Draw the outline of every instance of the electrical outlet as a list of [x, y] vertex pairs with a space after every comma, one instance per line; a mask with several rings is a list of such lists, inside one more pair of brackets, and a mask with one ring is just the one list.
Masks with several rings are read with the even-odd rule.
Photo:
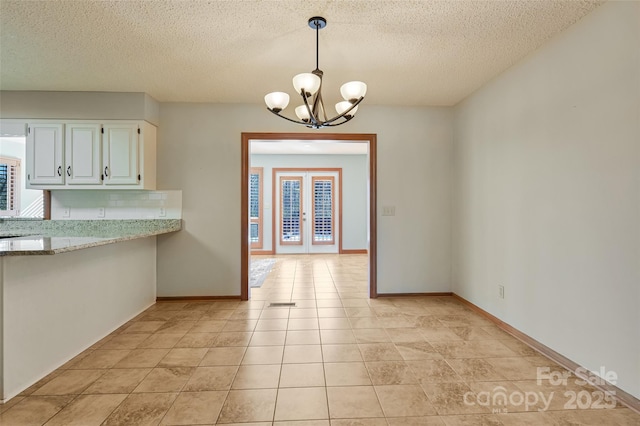
[[62, 217], [65, 218], [69, 218], [70, 216], [70, 208], [66, 207], [68, 208], [63, 208], [62, 213]]
[[102, 218], [106, 217], [105, 216], [105, 208], [103, 207], [99, 208], [98, 209], [97, 217]]
[[395, 206], [383, 206], [382, 209], [382, 216], [395, 216]]
[[504, 286], [500, 285], [498, 287], [499, 292], [498, 293], [500, 299], [504, 299]]
[[160, 207], [159, 209], [159, 213], [158, 216], [161, 217], [166, 217], [166, 209], [164, 207]]

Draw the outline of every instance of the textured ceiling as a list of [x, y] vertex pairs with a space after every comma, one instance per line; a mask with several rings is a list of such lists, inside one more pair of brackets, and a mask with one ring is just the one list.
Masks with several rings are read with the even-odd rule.
[[308, 17], [320, 15], [327, 19], [328, 26], [320, 32], [320, 67], [325, 72], [323, 96], [329, 105], [339, 99], [339, 86], [344, 82], [357, 79], [368, 83], [367, 103], [390, 105], [453, 105], [597, 7], [602, 2], [589, 0], [483, 1], [362, 1], [238, 0], [234, 1], [166, 0], [140, 1], [48, 0], [44, 1], [0, 0], [0, 88], [4, 90], [38, 90], [146, 92], [160, 101], [218, 102], [227, 103], [262, 103], [264, 94], [277, 90], [292, 93], [291, 76], [315, 68], [315, 32], [307, 26]]

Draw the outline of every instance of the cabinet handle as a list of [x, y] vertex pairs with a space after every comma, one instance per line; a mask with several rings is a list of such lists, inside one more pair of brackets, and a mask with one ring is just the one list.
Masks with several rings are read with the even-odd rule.
[[105, 177], [106, 177], [110, 176], [108, 174], [108, 166], [105, 166], [104, 173]]
[[61, 166], [59, 166], [57, 170], [57, 172], [58, 176], [62, 176], [61, 170], [62, 170]]
[[68, 166], [67, 171], [67, 176], [71, 177], [71, 166]]

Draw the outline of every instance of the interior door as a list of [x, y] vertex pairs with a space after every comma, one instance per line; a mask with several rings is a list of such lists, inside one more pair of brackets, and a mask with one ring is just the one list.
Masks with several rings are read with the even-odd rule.
[[276, 172], [276, 188], [274, 204], [275, 208], [276, 238], [276, 254], [338, 253], [339, 243], [339, 219], [338, 211], [339, 189], [337, 172], [328, 172], [311, 171], [307, 172]]

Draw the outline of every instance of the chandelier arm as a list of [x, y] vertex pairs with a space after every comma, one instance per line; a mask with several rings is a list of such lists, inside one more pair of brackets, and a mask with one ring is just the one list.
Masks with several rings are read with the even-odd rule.
[[[328, 120], [321, 124], [324, 126], [336, 126], [344, 123], [352, 119], [353, 117], [354, 116], [348, 117], [347, 118], [344, 112], [343, 114], [339, 115]], [[346, 120], [343, 122], [333, 124], [333, 123], [342, 118]]]
[[327, 120], [327, 115], [323, 99], [321, 94], [320, 92], [318, 96], [319, 100], [319, 104], [323, 115], [324, 122], [328, 121]]
[[270, 109], [267, 106], [267, 110], [279, 117], [294, 123], [299, 124], [306, 125], [304, 126], [310, 127], [310, 121], [309, 123], [307, 122], [294, 120]]
[[335, 122], [326, 122], [322, 124], [321, 123], [321, 127], [318, 128], [325, 127], [335, 127], [344, 124], [352, 119], [354, 117], [349, 118], [343, 117], [339, 117], [337, 118], [342, 118], [346, 121], [339, 122], [333, 123]]
[[314, 98], [313, 106], [313, 110], [314, 112], [318, 122], [322, 122], [322, 118], [321, 114], [324, 114], [324, 120], [325, 119], [326, 121], [326, 114], [325, 114], [324, 113], [323, 104], [322, 100], [321, 89], [319, 89]]
[[315, 104], [313, 108], [309, 105], [309, 99], [306, 95], [305, 91], [301, 89], [301, 95], [303, 99], [305, 105], [309, 114], [309, 122], [315, 126], [319, 126], [319, 121], [314, 112], [315, 110]]
[[[311, 73], [317, 76], [320, 80], [320, 84], [316, 93], [313, 98], [313, 104], [312, 109], [316, 124], [320, 123], [322, 119], [320, 110], [319, 105], [323, 107], [322, 100], [323, 72], [317, 68]], [[326, 121], [326, 113], [325, 118]]]
[[[361, 97], [354, 103], [353, 103], [351, 107], [346, 110], [341, 114], [331, 119], [327, 120], [325, 120], [324, 125], [328, 125], [341, 118], [345, 118], [346, 120], [345, 122], [350, 120], [353, 116], [351, 118], [347, 118], [346, 115], [351, 111], [360, 103], [361, 103], [364, 98], [365, 97]], [[344, 123], [340, 123], [338, 124], [342, 124]]]

